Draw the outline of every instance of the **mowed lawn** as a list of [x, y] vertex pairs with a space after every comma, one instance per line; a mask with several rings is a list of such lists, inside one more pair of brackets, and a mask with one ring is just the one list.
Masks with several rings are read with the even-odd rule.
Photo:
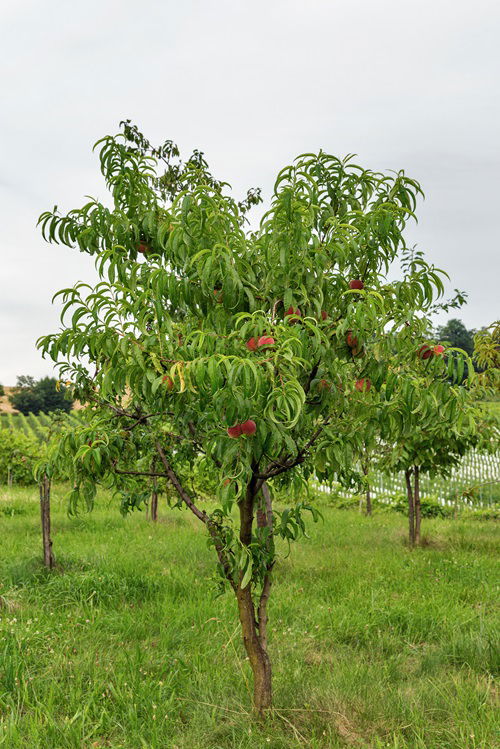
[[322, 508], [324, 522], [309, 525], [310, 537], [293, 546], [289, 555], [285, 546], [277, 568], [270, 610], [270, 648], [274, 664], [275, 716], [263, 727], [253, 723], [249, 709], [250, 670], [243, 653], [232, 593], [216, 598], [213, 551], [207, 548], [205, 534], [186, 512], [160, 507], [160, 522], [154, 527], [141, 512], [123, 519], [109, 497], [101, 496], [93, 514], [67, 518], [62, 488], [53, 491], [53, 538], [59, 569], [46, 575], [38, 560], [41, 554], [36, 489], [0, 489], [0, 746], [54, 749], [102, 747], [188, 749], [323, 747], [463, 748], [496, 746], [494, 679], [498, 638], [495, 617], [498, 531], [495, 522], [424, 520], [427, 547], [410, 552], [404, 545], [406, 518], [382, 512], [370, 520], [355, 512]]

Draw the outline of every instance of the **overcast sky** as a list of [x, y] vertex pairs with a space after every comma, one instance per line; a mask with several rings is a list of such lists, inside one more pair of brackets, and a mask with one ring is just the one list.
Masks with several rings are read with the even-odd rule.
[[119, 119], [130, 118], [156, 143], [171, 137], [187, 152], [196, 147], [204, 151], [216, 175], [232, 183], [238, 196], [250, 186], [261, 186], [267, 200], [277, 171], [301, 152], [323, 149], [335, 154], [358, 153], [358, 164], [375, 169], [403, 169], [422, 183], [427, 198], [419, 208], [419, 225], [409, 235], [436, 265], [449, 270], [451, 285], [469, 292], [469, 304], [458, 314], [470, 328], [485, 325], [498, 317], [500, 124], [498, 95], [500, 15], [499, 0], [195, 0], [86, 0], [78, 3], [65, 0], [0, 0], [1, 97], [0, 102], [0, 382], [10, 385], [24, 372], [38, 377], [51, 372], [50, 362], [43, 362], [33, 346], [37, 337], [58, 328], [58, 308], [50, 304], [54, 291], [94, 277], [92, 259], [76, 251], [43, 243], [35, 224], [40, 213], [56, 204], [64, 211], [82, 205], [84, 195], [106, 196], [91, 146], [102, 135], [118, 131]]

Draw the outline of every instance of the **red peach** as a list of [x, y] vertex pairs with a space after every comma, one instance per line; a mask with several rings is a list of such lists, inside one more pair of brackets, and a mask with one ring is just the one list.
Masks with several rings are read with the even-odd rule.
[[321, 313], [321, 317], [323, 321], [327, 320], [328, 318], [328, 313], [324, 310], [322, 310]]
[[357, 337], [352, 335], [352, 331], [350, 329], [347, 333], [346, 339], [347, 345], [351, 348], [357, 348], [358, 344], [358, 340]]
[[427, 359], [433, 356], [434, 354], [433, 350], [426, 344], [424, 344], [419, 348], [418, 353], [419, 358], [426, 360]]
[[445, 350], [444, 346], [440, 345], [436, 345], [433, 349], [434, 354], [438, 355], [442, 355], [443, 354]]
[[354, 279], [349, 282], [349, 285], [350, 289], [357, 290], [361, 290], [364, 288], [364, 284], [362, 280], [358, 279]]
[[162, 382], [165, 383], [168, 390], [172, 390], [174, 386], [174, 382], [173, 382], [172, 378], [167, 375], [166, 375], [162, 377]]
[[140, 241], [138, 247], [138, 252], [145, 255], [149, 253], [150, 252], [152, 248], [151, 247], [148, 243], [144, 241]]
[[242, 432], [242, 426], [241, 424], [237, 424], [232, 427], [227, 427], [227, 432], [228, 436], [234, 439], [235, 439], [241, 436]]
[[367, 392], [369, 391], [371, 387], [371, 383], [369, 379], [365, 379], [363, 378], [356, 381], [355, 386], [356, 390], [360, 392]]
[[241, 432], [242, 434], [251, 435], [255, 434], [256, 430], [256, 424], [253, 420], [249, 419], [241, 424], [240, 426]]
[[269, 336], [261, 336], [258, 340], [257, 344], [259, 348], [260, 347], [266, 345], [274, 345], [275, 341], [273, 337]]
[[253, 351], [257, 350], [258, 345], [257, 341], [255, 337], [251, 337], [245, 344], [248, 350]]

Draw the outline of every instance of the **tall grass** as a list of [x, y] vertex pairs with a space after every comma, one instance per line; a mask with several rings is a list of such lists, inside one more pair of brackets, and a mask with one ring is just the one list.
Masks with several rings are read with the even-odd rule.
[[94, 514], [67, 518], [60, 488], [55, 487], [53, 525], [57, 570], [49, 575], [41, 568], [38, 507], [34, 490], [0, 491], [0, 505], [10, 510], [0, 515], [0, 747], [58, 749], [89, 747], [195, 749], [321, 747], [390, 747], [394, 749], [489, 748], [496, 746], [493, 679], [498, 667], [496, 648], [495, 590], [497, 527], [490, 522], [426, 520], [427, 547], [411, 552], [405, 546], [404, 518], [383, 513], [369, 520], [354, 512], [324, 509], [324, 522], [310, 527], [310, 536], [282, 555], [277, 567], [270, 611], [270, 647], [275, 669], [275, 716], [267, 725], [257, 726], [248, 713], [250, 672], [241, 644], [232, 596], [216, 597], [209, 581], [215, 563], [204, 534], [185, 512], [160, 510], [160, 523], [152, 526], [141, 512], [123, 520], [105, 495], [100, 497]]

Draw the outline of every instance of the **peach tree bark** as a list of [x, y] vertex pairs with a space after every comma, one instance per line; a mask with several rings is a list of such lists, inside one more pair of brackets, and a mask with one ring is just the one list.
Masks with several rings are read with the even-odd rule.
[[43, 558], [44, 566], [49, 569], [53, 569], [55, 561], [52, 549], [51, 526], [50, 495], [51, 483], [49, 478], [45, 472], [39, 482], [40, 508], [42, 536]]
[[[391, 265], [407, 253], [403, 232], [414, 211], [420, 186], [402, 173], [386, 175], [363, 169], [348, 158], [342, 160], [322, 152], [302, 155], [278, 174], [271, 202], [257, 229], [249, 228], [245, 213], [261, 196], [251, 189], [243, 201], [233, 199], [227, 184], [213, 178], [202, 155], [197, 151], [184, 163], [171, 140], [156, 149], [128, 122], [120, 135], [104, 137], [98, 144], [101, 170], [110, 193], [109, 205], [93, 200], [63, 216], [55, 210], [40, 216], [44, 237], [94, 256], [100, 280], [93, 289], [81, 283], [56, 294], [63, 303], [61, 332], [39, 339], [40, 350], [59, 364], [62, 378], [70, 381], [74, 397], [89, 405], [82, 424], [67, 431], [51, 449], [52, 462], [64, 464], [72, 477], [71, 507], [82, 499], [91, 504], [99, 481], [115, 488], [124, 510], [139, 505], [152, 477], [165, 479], [176, 492], [178, 506], [187, 508], [203, 525], [216, 556], [221, 585], [233, 590], [255, 686], [254, 707], [261, 716], [271, 707], [271, 667], [268, 649], [268, 604], [276, 555], [275, 538], [295, 541], [304, 533], [306, 516], [318, 517], [307, 499], [308, 480], [338, 480], [347, 486], [362, 486], [355, 464], [364, 447], [363, 430], [368, 418], [378, 420], [393, 435], [401, 428], [406, 361], [412, 360], [426, 324], [414, 312], [428, 309], [443, 290], [439, 273], [421, 258], [404, 267], [400, 281], [386, 280]], [[200, 477], [215, 489], [213, 502], [199, 500]], [[291, 498], [284, 507], [272, 502], [277, 490]]]

